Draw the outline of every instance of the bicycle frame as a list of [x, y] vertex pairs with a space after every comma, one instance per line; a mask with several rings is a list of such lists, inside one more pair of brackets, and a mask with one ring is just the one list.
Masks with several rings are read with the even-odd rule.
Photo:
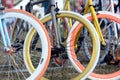
[[[87, 4], [84, 11], [84, 14], [87, 14], [90, 10], [94, 19], [94, 24], [98, 34], [99, 38], [103, 45], [106, 45], [105, 41], [103, 37], [102, 32], [100, 28], [100, 27], [96, 14], [97, 14], [94, 7], [93, 2], [92, 0], [88, 0]], [[64, 9], [67, 9], [69, 12], [70, 8], [70, 0], [66, 0], [65, 2]], [[73, 22], [69, 21], [70, 23], [71, 24]], [[73, 25], [71, 25], [71, 26], [72, 26]]]
[[[55, 29], [55, 33], [57, 41], [57, 45], [55, 45], [59, 48], [60, 48], [61, 40], [61, 36], [60, 38], [61, 34], [60, 36], [59, 26], [58, 28], [56, 18], [57, 11], [55, 11], [55, 7], [56, 9], [55, 4], [55, 0], [50, 0], [51, 2], [50, 3], [51, 5], [50, 9], [51, 7], [51, 12], [53, 24]], [[66, 0], [64, 6], [63, 10], [64, 9], [65, 10], [70, 11], [70, 7], [69, 3], [70, 5], [70, 0]], [[72, 27], [72, 23], [71, 19], [68, 19], [70, 27]]]
[[96, 14], [97, 14], [94, 8], [93, 1], [92, 0], [88, 0], [87, 4], [84, 11], [84, 14], [88, 13], [89, 11], [90, 10], [94, 19], [94, 21], [93, 22], [99, 37], [99, 38], [103, 45], [106, 45], [105, 41], [103, 37], [102, 32], [100, 28], [100, 27]]
[[[39, 4], [38, 3], [47, 2], [48, 1], [49, 2], [49, 5], [47, 6], [48, 7], [47, 12], [45, 12], [45, 14], [49, 13], [49, 10], [52, 16], [52, 23], [55, 30], [54, 31], [55, 31], [55, 36], [56, 36], [56, 47], [60, 48], [60, 43], [61, 43], [61, 37], [60, 37], [60, 33], [59, 33], [60, 31], [59, 31], [59, 27], [57, 26], [56, 14], [57, 14], [57, 9], [56, 8], [58, 7], [56, 6], [55, 0], [38, 0], [38, 1], [33, 2], [30, 0], [30, 3], [31, 5], [27, 5], [27, 7], [29, 7], [31, 9], [33, 7], [33, 5]], [[28, 11], [28, 12], [31, 12], [31, 11]], [[49, 7], [48, 6], [49, 6]], [[56, 11], [55, 11], [56, 10]]]

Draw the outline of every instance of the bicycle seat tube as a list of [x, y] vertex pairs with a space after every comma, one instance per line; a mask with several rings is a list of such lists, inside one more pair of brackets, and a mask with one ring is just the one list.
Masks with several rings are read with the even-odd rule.
[[51, 5], [51, 11], [52, 19], [55, 31], [55, 33], [57, 41], [56, 46], [59, 47], [60, 47], [61, 40], [60, 36], [60, 32], [58, 26], [57, 25], [56, 16], [57, 12], [55, 10], [56, 7], [54, 6], [56, 6], [55, 3], [56, 5], [55, 0], [50, 0], [50, 5], [51, 3], [50, 7]]

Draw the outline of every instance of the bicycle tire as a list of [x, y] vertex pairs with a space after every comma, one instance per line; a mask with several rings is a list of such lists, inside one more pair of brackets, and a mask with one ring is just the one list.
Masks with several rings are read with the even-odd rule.
[[[12, 75], [12, 76], [9, 75], [9, 79], [14, 79], [14, 78], [11, 77], [16, 77], [15, 78], [15, 79], [32, 80], [40, 77], [44, 74], [39, 74], [39, 73], [38, 71], [40, 71], [42, 73], [44, 73], [46, 69], [44, 68], [47, 68], [48, 62], [49, 64], [50, 54], [51, 48], [49, 47], [50, 43], [47, 31], [46, 30], [44, 27], [44, 25], [40, 22], [38, 18], [37, 18], [33, 15], [25, 11], [16, 9], [7, 9], [3, 11], [4, 16], [3, 14], [1, 18], [2, 19], [11, 18], [15, 18], [15, 19], [17, 18], [25, 21], [32, 25], [34, 28], [34, 30], [38, 30], [37, 31], [40, 36], [42, 35], [44, 38], [43, 40], [41, 38], [42, 42], [44, 40], [44, 42], [46, 46], [47, 47], [43, 46], [43, 47], [47, 49], [44, 50], [46, 50], [45, 52], [47, 56], [48, 57], [44, 59], [48, 59], [43, 63], [46, 63], [46, 67], [43, 67], [41, 70], [35, 71], [33, 72], [35, 73], [31, 73], [34, 75], [29, 74], [28, 70], [25, 68], [27, 66], [25, 65], [23, 57], [23, 55], [26, 53], [22, 52], [24, 53], [19, 53], [19, 51], [15, 51], [17, 52], [12, 55], [9, 55], [13, 57], [10, 57], [13, 63], [15, 63], [16, 63], [17, 66], [20, 65], [20, 61], [21, 62], [22, 62], [24, 63], [21, 63], [22, 67], [23, 65], [23, 70], [24, 68], [26, 72], [24, 72], [28, 74], [26, 75], [22, 75], [24, 74], [21, 69], [21, 67], [18, 67], [18, 70], [17, 72], [17, 68], [14, 67], [14, 64], [13, 64], [12, 63], [8, 65], [13, 65], [14, 68], [16, 69], [16, 75], [18, 76], [13, 75], [15, 76]], [[12, 46], [13, 47], [16, 49], [16, 47], [13, 43]], [[21, 75], [17, 75], [19, 74], [18, 72], [19, 71], [20, 71]], [[38, 69], [41, 65], [40, 65], [36, 68]], [[23, 49], [23, 43], [22, 46], [22, 48], [21, 52]], [[13, 71], [9, 71], [9, 73], [11, 72]], [[39, 32], [40, 30], [41, 32], [41, 33]], [[12, 68], [10, 67], [9, 67], [10, 69]], [[27, 42], [26, 40], [25, 43]], [[15, 72], [13, 72], [14, 73], [15, 75]], [[18, 64], [17, 62], [18, 62], [19, 62]], [[24, 38], [25, 40], [25, 37]]]
[[[117, 66], [116, 64], [116, 68], [115, 65], [113, 67], [111, 67], [112, 70], [110, 70], [110, 68], [110, 66], [111, 66], [113, 65], [103, 65], [101, 66], [99, 65], [99, 61], [98, 64], [94, 70], [93, 73], [92, 72], [88, 78], [91, 79], [95, 80], [93, 79], [98, 80], [115, 80], [120, 79], [119, 74], [120, 76], [120, 70], [118, 69], [116, 69], [118, 67]], [[110, 23], [114, 22], [112, 23], [116, 22], [118, 25], [120, 22], [120, 17], [117, 15], [113, 14], [109, 12], [103, 11], [99, 11], [97, 15], [98, 19], [103, 19], [101, 18], [106, 19], [109, 21], [107, 22], [112, 21]], [[109, 33], [112, 34], [110, 38], [106, 38], [106, 40], [105, 40], [107, 44], [105, 44], [109, 46], [110, 49], [110, 47], [109, 43], [111, 42], [112, 43], [111, 39], [115, 39], [112, 37], [114, 37], [114, 33]], [[86, 16], [91, 22], [93, 19], [91, 15], [90, 13], [88, 17], [88, 15]], [[80, 71], [84, 68], [79, 66], [80, 67], [76, 70]], [[108, 66], [109, 68], [107, 71], [107, 68], [104, 68]], [[98, 71], [97, 73], [97, 70], [101, 70], [102, 71]], [[113, 42], [113, 46], [114, 44], [116, 42]], [[117, 70], [114, 71], [114, 68], [115, 69]], [[103, 70], [106, 70], [106, 72], [104, 71]], [[78, 67], [77, 64], [76, 66]], [[110, 71], [111, 71], [112, 72], [108, 72]], [[110, 28], [109, 26], [108, 28]], [[109, 48], [108, 50], [110, 50]], [[111, 25], [112, 27], [112, 24]], [[108, 40], [109, 39], [111, 40]], [[118, 65], [119, 67], [119, 64]], [[98, 69], [97, 68], [98, 66]], [[96, 73], [95, 71], [96, 70]]]
[[[98, 73], [96, 72], [96, 74], [94, 74], [95, 72], [90, 75], [90, 79], [102, 79], [102, 80], [110, 79], [110, 80], [117, 80], [117, 79], [120, 79], [119, 75], [120, 75], [120, 70], [119, 69], [116, 70], [115, 71], [113, 70], [112, 72], [109, 73], [102, 73], [100, 74], [99, 72]], [[100, 12], [98, 12], [99, 15], [98, 15], [98, 18], [106, 18], [112, 20], [113, 22], [116, 22], [118, 24], [120, 23], [119, 19], [120, 20], [120, 17], [114, 14], [109, 12], [100, 11]], [[113, 36], [115, 36], [113, 32], [111, 34], [113, 35], [111, 35], [111, 38], [115, 38]], [[108, 44], [109, 47], [110, 45]], [[115, 66], [113, 68], [115, 67]], [[96, 77], [95, 76], [96, 75]], [[110, 40], [109, 40], [110, 41]], [[119, 64], [118, 65], [119, 65]], [[117, 66], [117, 65], [116, 65]], [[117, 67], [116, 67], [117, 68]], [[107, 69], [106, 70], [107, 70]]]
[[[65, 18], [63, 17], [68, 18], [70, 18], [78, 21], [79, 22], [80, 22], [90, 30], [90, 33], [94, 34], [95, 30], [91, 23], [85, 18], [82, 16], [76, 13], [68, 11], [59, 11], [57, 15], [56, 13], [56, 17], [59, 18]], [[85, 72], [79, 74], [83, 76], [80, 78], [76, 78], [79, 79], [86, 78], [92, 71], [97, 63], [95, 63], [93, 61], [93, 64], [88, 66], [89, 67], [91, 68], [87, 68], [87, 71], [85, 68]], [[97, 60], [99, 56], [99, 47], [100, 47], [99, 44], [100, 44], [98, 39], [95, 38], [99, 38], [98, 37], [97, 34], [97, 33], [93, 36], [95, 39], [95, 40], [95, 41], [98, 45], [99, 46], [96, 45], [98, 48], [97, 47], [96, 55], [93, 56], [97, 58], [93, 59], [97, 62]], [[42, 18], [41, 19], [42, 23], [45, 24], [43, 23], [50, 21], [48, 20], [52, 20], [52, 16], [49, 14], [46, 15]], [[67, 41], [67, 42], [66, 46], [67, 44], [66, 48], [67, 47], [66, 49], [68, 50], [68, 46], [71, 46], [69, 45], [68, 44], [70, 41]], [[31, 68], [31, 70], [34, 70], [36, 68]], [[69, 54], [69, 50], [68, 53], [68, 57], [70, 57]], [[92, 65], [94, 64], [94, 66]], [[58, 77], [57, 78], [58, 80]]]

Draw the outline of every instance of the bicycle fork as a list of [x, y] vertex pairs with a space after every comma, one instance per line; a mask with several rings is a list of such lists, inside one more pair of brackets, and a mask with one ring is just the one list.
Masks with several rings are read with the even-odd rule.
[[97, 13], [95, 11], [93, 3], [92, 5], [92, 0], [89, 0], [87, 7], [86, 5], [86, 10], [85, 8], [84, 14], [88, 13], [89, 8], [90, 10], [92, 13], [92, 14], [94, 21], [93, 20], [94, 24], [94, 25], [99, 36], [99, 38], [102, 43], [102, 45], [106, 45], [105, 41], [103, 37], [102, 32], [100, 28], [100, 27], [97, 17]]
[[7, 28], [6, 24], [4, 19], [0, 19], [0, 31], [3, 43], [4, 47], [4, 52], [10, 54], [14, 52], [11, 46], [11, 42]]

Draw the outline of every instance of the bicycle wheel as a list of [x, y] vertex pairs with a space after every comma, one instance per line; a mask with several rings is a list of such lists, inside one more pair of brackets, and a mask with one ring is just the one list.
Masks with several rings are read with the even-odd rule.
[[[98, 64], [91, 75], [89, 77], [90, 79], [101, 80], [99, 79], [106, 80], [115, 80], [120, 79], [120, 75], [119, 77], [120, 73], [119, 66], [120, 66], [119, 64], [119, 60], [116, 60], [116, 50], [120, 51], [119, 50], [119, 38], [116, 38], [114, 30], [117, 25], [117, 28], [120, 23], [120, 17], [108, 12], [100, 11], [102, 12], [98, 12], [97, 16], [100, 23], [103, 23], [101, 24], [100, 24], [106, 44], [106, 46], [102, 46], [101, 44], [101, 49], [100, 56]], [[86, 46], [85, 46], [87, 50], [86, 50], [89, 56], [93, 55], [92, 54], [93, 49], [92, 51], [91, 49], [92, 49], [90, 45], [89, 47], [88, 44], [87, 44], [87, 46]], [[85, 16], [92, 22], [93, 20], [92, 16], [90, 15], [92, 14], [89, 14]], [[77, 66], [77, 64], [75, 65], [79, 68], [76, 70], [80, 71], [84, 68], [80, 66]], [[107, 64], [105, 65], [99, 65], [99, 61], [100, 62], [103, 61]], [[105, 56], [109, 54], [112, 54], [112, 57], [110, 56], [107, 57]], [[111, 63], [106, 62], [104, 61], [108, 61], [110, 62], [111, 60]], [[87, 43], [89, 42], [87, 41], [84, 43]], [[100, 22], [102, 21], [105, 23]], [[89, 37], [89, 36], [90, 35], [86, 36]], [[86, 38], [84, 39], [87, 40]]]
[[[48, 68], [45, 74], [44, 75], [45, 77], [53, 80], [54, 79], [59, 79], [66, 80], [74, 77], [80, 73], [76, 73], [76, 72], [73, 67], [73, 65], [72, 67], [69, 60], [67, 61], [69, 62], [67, 62], [63, 65], [59, 67], [57, 65], [57, 67], [53, 64], [52, 63], [52, 58], [54, 58], [58, 57], [62, 55], [66, 56], [65, 59], [69, 59], [68, 58], [69, 57], [71, 61], [71, 57], [70, 56], [67, 56], [67, 52], [65, 51], [68, 51], [68, 55], [69, 55], [70, 50], [69, 52], [68, 49], [69, 51], [69, 47], [73, 46], [68, 44], [72, 41], [71, 40], [66, 42], [66, 37], [64, 38], [65, 40], [63, 41], [61, 41], [61, 43], [59, 47], [56, 46], [56, 36], [53, 37], [55, 38], [51, 37], [53, 38], [49, 37], [51, 38], [51, 45], [52, 49], [51, 56], [51, 60]], [[84, 72], [79, 75], [82, 75], [82, 77], [80, 77], [80, 79], [85, 78], [91, 73], [95, 66], [97, 62], [97, 60], [99, 56], [99, 48], [100, 48], [99, 44], [99, 40], [97, 35], [98, 34], [93, 32], [96, 32], [94, 28], [89, 21], [82, 16], [76, 13], [67, 11], [59, 11], [57, 15], [56, 13], [57, 22], [58, 24], [61, 18], [63, 22], [60, 25], [61, 28], [65, 26], [64, 24], [64, 20], [62, 19], [67, 19], [71, 18], [73, 24], [73, 26], [76, 21], [81, 23], [83, 26], [87, 28], [89, 32], [94, 36], [92, 36], [92, 40], [93, 40], [95, 44], [94, 43], [94, 47], [98, 47], [93, 49], [96, 49], [94, 53], [95, 55], [93, 56], [97, 58], [92, 58], [94, 61], [87, 66], [87, 70], [86, 68]], [[52, 25], [52, 16], [49, 14], [48, 14], [42, 18], [41, 21], [43, 22], [47, 29], [49, 30]], [[25, 55], [29, 55], [27, 56], [31, 57], [31, 62], [33, 66], [32, 68], [29, 66], [28, 66], [32, 74], [32, 72], [36, 67], [33, 62], [35, 61], [33, 60], [38, 58], [36, 58], [32, 59], [33, 54], [32, 51], [30, 51], [31, 53]], [[63, 39], [62, 35], [63, 37], [65, 32], [66, 35], [66, 29], [62, 31], [62, 30], [59, 31], [61, 35], [61, 39], [62, 37]], [[31, 45], [32, 47], [32, 41], [30, 41], [28, 46]], [[50, 35], [52, 34], [48, 31], [49, 32], [49, 36]], [[53, 34], [54, 36], [54, 32], [51, 32], [53, 33], [52, 36]], [[68, 23], [67, 23], [68, 25], [70, 24]], [[31, 30], [30, 34], [32, 32]], [[54, 41], [54, 46], [53, 44]], [[93, 62], [96, 61], [95, 63]], [[54, 29], [52, 30], [54, 31]], [[64, 57], [63, 58], [64, 60]], [[27, 60], [26, 61], [27, 63]], [[69, 73], [71, 74], [68, 74]]]
[[[14, 38], [11, 42], [12, 44], [10, 45], [14, 51], [12, 54], [4, 52], [2, 49], [1, 52], [2, 53], [4, 54], [0, 54], [0, 59], [1, 57], [0, 64], [0, 72], [1, 76], [0, 76], [2, 79], [6, 79], [15, 80], [15, 79], [22, 80], [27, 80], [25, 79], [32, 80], [40, 77], [44, 74], [38, 74], [40, 73], [44, 73], [46, 69], [50, 58], [50, 50], [51, 52], [50, 46], [49, 48], [50, 43], [47, 31], [46, 30], [40, 21], [36, 17], [29, 13], [25, 11], [14, 9], [7, 9], [3, 11], [3, 15], [1, 16], [1, 20], [4, 19], [5, 19], [7, 26], [9, 26], [13, 29], [14, 24], [15, 24], [17, 19], [20, 19], [18, 20], [23, 21], [28, 24], [32, 27], [33, 26], [35, 31], [36, 29], [41, 39], [43, 51], [44, 55], [42, 55], [43, 61], [44, 62], [40, 64], [37, 68], [39, 68], [42, 70], [35, 69], [38, 71], [34, 71], [34, 72], [32, 76], [27, 69], [25, 64], [24, 62], [23, 53], [24, 55], [23, 50], [23, 48], [24, 40], [26, 36], [27, 32], [23, 31], [22, 33], [21, 31], [22, 35], [21, 34], [19, 35], [15, 35], [19, 37], [16, 38], [20, 40], [21, 41], [17, 41], [15, 37]], [[7, 22], [10, 22], [10, 19], [12, 19], [11, 25], [8, 25]], [[2, 44], [0, 44], [2, 48], [3, 47], [4, 49], [4, 45]], [[19, 25], [19, 28], [23, 26], [24, 25]], [[11, 36], [11, 32], [9, 35]], [[3, 43], [2, 41], [1, 39], [1, 43]], [[19, 22], [22, 24], [24, 23]], [[39, 67], [42, 66], [42, 68]], [[26, 40], [25, 43], [27, 42]], [[45, 65], [46, 67], [44, 67]]]

